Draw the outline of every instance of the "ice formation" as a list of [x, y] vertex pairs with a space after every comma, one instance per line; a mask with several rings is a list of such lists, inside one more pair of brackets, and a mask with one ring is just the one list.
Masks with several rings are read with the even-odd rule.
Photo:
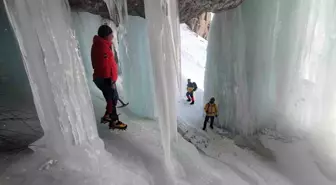
[[308, 131], [324, 132], [336, 134], [335, 113], [336, 108], [335, 97], [336, 87], [332, 85], [335, 78], [336, 63], [332, 62], [335, 58], [335, 32], [336, 26], [332, 18], [335, 12], [335, 2], [331, 0], [322, 1], [310, 0], [304, 0], [292, 2], [253, 0], [244, 3], [240, 8], [215, 15], [211, 28], [208, 49], [208, 54], [205, 79], [205, 97], [216, 96], [220, 105], [221, 119], [226, 126], [237, 129], [241, 132], [248, 134], [264, 127], [276, 127], [285, 124], [293, 128]]
[[121, 38], [120, 43], [127, 43], [127, 45], [121, 44], [119, 47], [119, 60], [123, 62], [121, 63], [123, 74], [123, 88], [126, 100], [132, 103], [128, 106], [130, 110], [140, 116], [154, 119], [156, 114], [154, 87], [154, 84], [152, 64], [150, 55], [149, 40], [147, 32], [147, 20], [140, 17], [129, 16], [129, 21], [126, 26], [127, 32], [124, 37]]
[[[77, 52], [75, 48], [76, 42], [69, 24], [70, 13], [67, 9], [63, 9], [64, 4], [59, 1], [55, 1], [47, 3], [39, 3], [39, 1], [32, 1], [28, 3], [16, 1], [7, 1], [7, 5], [9, 16], [15, 31], [21, 50], [25, 66], [34, 96], [34, 101], [37, 108], [38, 114], [45, 133], [45, 139], [49, 147], [59, 152], [68, 151], [70, 146], [78, 146], [90, 141], [98, 138], [96, 129], [94, 124], [91, 123], [95, 121], [92, 111], [91, 101], [88, 99], [89, 95], [85, 77], [83, 71], [84, 70]], [[59, 7], [54, 10], [50, 10], [52, 6]], [[52, 16], [52, 15], [60, 14], [60, 16]], [[56, 25], [51, 23], [57, 22]]]
[[[336, 25], [334, 21], [336, 2], [332, 0], [319, 1], [315, 0], [302, 0], [287, 2], [279, 0], [270, 1], [266, 0], [251, 0], [244, 3], [237, 9], [221, 13], [215, 14], [210, 30], [205, 77], [205, 100], [212, 96], [216, 98], [220, 111], [219, 117], [221, 125], [246, 135], [257, 132], [265, 128], [272, 129], [278, 134], [284, 134], [286, 138], [291, 137], [297, 138], [293, 145], [269, 144], [265, 143], [277, 154], [277, 162], [288, 171], [300, 173], [299, 179], [306, 184], [325, 184], [336, 171], [334, 167], [336, 163], [336, 149], [334, 145], [336, 138], [336, 86], [334, 85], [336, 65], [335, 61], [336, 45]], [[324, 173], [324, 180], [320, 181], [315, 178], [317, 173]], [[314, 174], [308, 171], [314, 169]]]
[[177, 75], [179, 74], [180, 66], [179, 57], [177, 57], [179, 46], [175, 40], [178, 33], [178, 31], [173, 31], [177, 26], [178, 15], [176, 2], [175, 0], [167, 1], [166, 0], [158, 1], [145, 0], [145, 9], [146, 17], [148, 20], [148, 34], [151, 39], [149, 41], [154, 81], [155, 86], [156, 102], [158, 118], [157, 118], [160, 125], [163, 146], [165, 153], [167, 164], [170, 164], [171, 146], [171, 142], [177, 140], [176, 110], [176, 103]]
[[[69, 6], [66, 1], [60, 0], [46, 1], [34, 0], [28, 1], [14, 0], [9, 0], [5, 2], [6, 10], [19, 44], [24, 64], [32, 91], [37, 112], [44, 131], [44, 137], [38, 144], [43, 144], [51, 153], [49, 157], [61, 162], [61, 164], [72, 171], [76, 171], [85, 174], [89, 184], [110, 184], [112, 179], [115, 182], [123, 183], [130, 182], [128, 178], [137, 179], [140, 184], [147, 184], [147, 180], [136, 174], [122, 164], [105, 151], [104, 144], [98, 136], [96, 123], [96, 119], [93, 112], [93, 108], [82, 61], [78, 49], [77, 41], [71, 28], [72, 21]], [[99, 24], [102, 22], [97, 22], [91, 17], [92, 24]], [[110, 174], [114, 174], [113, 178]]]

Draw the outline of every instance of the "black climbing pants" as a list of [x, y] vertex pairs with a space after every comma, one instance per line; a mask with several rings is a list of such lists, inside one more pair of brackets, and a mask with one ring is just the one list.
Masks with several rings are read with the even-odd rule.
[[207, 123], [209, 120], [210, 118], [210, 127], [213, 128], [213, 125], [215, 116], [206, 116], [204, 122], [203, 130], [205, 130], [207, 125]]

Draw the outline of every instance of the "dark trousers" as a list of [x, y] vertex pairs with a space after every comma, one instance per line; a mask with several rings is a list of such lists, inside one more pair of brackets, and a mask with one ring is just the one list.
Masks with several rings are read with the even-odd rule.
[[210, 118], [210, 127], [213, 128], [213, 125], [215, 116], [206, 116], [204, 122], [203, 130], [205, 130], [207, 125], [207, 123], [209, 120]]
[[114, 120], [118, 120], [118, 117], [116, 107], [117, 103], [119, 98], [116, 86], [116, 84], [112, 84], [110, 80], [108, 80], [101, 78], [97, 78], [93, 80], [96, 85], [102, 92], [107, 104], [106, 107], [106, 113], [104, 114], [109, 114], [113, 121]]
[[194, 101], [194, 99], [193, 92], [187, 92], [186, 95], [188, 99]]

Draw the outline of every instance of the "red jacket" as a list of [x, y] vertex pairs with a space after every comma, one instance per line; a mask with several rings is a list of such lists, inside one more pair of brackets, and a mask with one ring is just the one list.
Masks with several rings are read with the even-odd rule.
[[114, 55], [111, 48], [112, 47], [112, 43], [96, 35], [93, 39], [93, 44], [91, 50], [91, 58], [92, 64], [94, 71], [93, 75], [93, 79], [100, 78], [111, 78], [113, 82], [116, 82], [118, 77], [118, 66], [114, 58]]

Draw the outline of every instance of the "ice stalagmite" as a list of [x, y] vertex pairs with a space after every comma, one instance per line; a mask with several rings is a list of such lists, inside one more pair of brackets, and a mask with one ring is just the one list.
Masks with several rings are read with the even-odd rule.
[[148, 33], [150, 38], [149, 43], [151, 51], [151, 58], [153, 69], [153, 74], [155, 86], [156, 102], [158, 114], [158, 121], [160, 125], [162, 142], [165, 153], [166, 161], [169, 162], [171, 153], [170, 147], [172, 141], [176, 140], [177, 129], [176, 122], [176, 99], [177, 77], [178, 71], [180, 68], [177, 55], [178, 45], [174, 37], [179, 32], [175, 30], [176, 28], [177, 14], [177, 8], [175, 0], [167, 1], [157, 1], [145, 0], [145, 8], [146, 18], [148, 21]]

